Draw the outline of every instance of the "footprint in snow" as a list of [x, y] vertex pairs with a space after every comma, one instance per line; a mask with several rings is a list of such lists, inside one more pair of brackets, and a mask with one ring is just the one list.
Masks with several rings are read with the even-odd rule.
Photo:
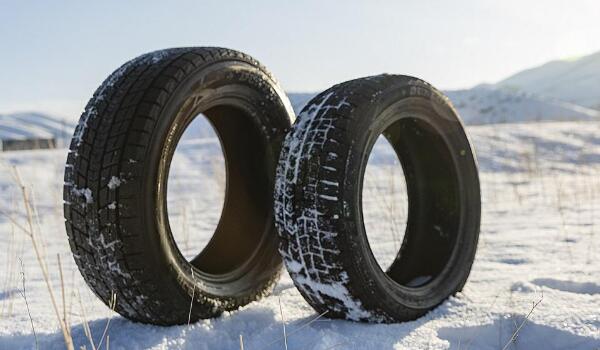
[[529, 263], [529, 260], [521, 258], [503, 258], [498, 260], [498, 262], [505, 264], [516, 265], [520, 265]]
[[0, 300], [8, 299], [14, 296], [19, 294], [20, 291], [17, 289], [9, 289], [11, 290], [0, 291]]
[[566, 281], [549, 278], [540, 278], [532, 281], [533, 284], [540, 286], [567, 292], [581, 294], [587, 294], [591, 295], [600, 294], [600, 285], [590, 282], [582, 282]]

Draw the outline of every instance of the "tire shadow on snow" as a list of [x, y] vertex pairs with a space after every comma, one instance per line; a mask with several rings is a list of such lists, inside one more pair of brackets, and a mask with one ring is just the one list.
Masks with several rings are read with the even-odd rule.
[[[450, 343], [450, 349], [457, 349], [466, 350], [470, 349], [487, 350], [503, 349], [510, 340], [518, 326], [524, 321], [522, 316], [518, 318], [504, 317], [497, 317], [493, 323], [478, 326], [466, 327], [447, 327], [438, 329], [438, 336]], [[528, 320], [520, 330], [514, 342], [507, 347], [507, 349], [536, 349], [555, 350], [570, 349], [574, 350], [581, 349], [595, 349], [600, 348], [600, 339], [580, 336], [569, 332], [533, 322]]]
[[[154, 348], [202, 350], [215, 349], [240, 349], [240, 334], [243, 335], [245, 349], [280, 350], [284, 348], [281, 319], [278, 308], [250, 307], [217, 318], [204, 320], [190, 325], [163, 327], [134, 323], [118, 315], [112, 316], [108, 333], [110, 337], [110, 349], [132, 350]], [[313, 314], [309, 316], [286, 322], [288, 348], [321, 350], [334, 348], [345, 349], [391, 349], [417, 328], [430, 321], [433, 316], [427, 316], [415, 321], [389, 325], [359, 323], [340, 320], [332, 320]], [[36, 348], [34, 335], [30, 332], [26, 334], [12, 334], [8, 336], [0, 335], [0, 349], [32, 349]], [[58, 330], [54, 333], [37, 333], [39, 349], [65, 349], [62, 334]], [[79, 323], [71, 327], [75, 349], [84, 347], [91, 349], [83, 324]], [[97, 346], [109, 318], [104, 318], [88, 322]], [[105, 340], [100, 348], [105, 349]]]
[[11, 298], [18, 295], [20, 291], [17, 289], [8, 289], [10, 290], [0, 291], [0, 301], [2, 300]]
[[[239, 337], [241, 333], [245, 339], [251, 340], [256, 332], [258, 338], [267, 337], [267, 333], [272, 333], [273, 338], [281, 337], [281, 325], [277, 314], [271, 309], [254, 307], [230, 313], [226, 313], [217, 318], [204, 320], [188, 325], [165, 327], [156, 326], [132, 322], [116, 314], [111, 318], [108, 333], [110, 337], [110, 349], [125, 349], [129, 350], [155, 348], [180, 349], [239, 349], [240, 342]], [[0, 335], [0, 349], [32, 349], [36, 348], [34, 334], [24, 334]], [[65, 349], [64, 341], [61, 333], [58, 329], [55, 333], [38, 333], [37, 337], [40, 349]], [[91, 348], [82, 323], [71, 326], [72, 335], [76, 350], [82, 347]], [[96, 347], [99, 342], [109, 318], [104, 318], [88, 322]], [[106, 338], [101, 346], [105, 348]]]

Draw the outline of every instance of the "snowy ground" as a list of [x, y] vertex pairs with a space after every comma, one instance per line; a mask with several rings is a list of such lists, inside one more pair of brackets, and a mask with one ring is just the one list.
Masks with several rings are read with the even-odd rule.
[[[192, 325], [164, 328], [133, 323], [113, 313], [91, 293], [80, 276], [71, 257], [62, 220], [62, 176], [66, 150], [16, 152], [0, 154], [0, 225], [0, 349], [36, 349], [36, 339], [40, 349], [63, 349], [64, 344], [46, 287], [29, 239], [5, 215], [11, 216], [20, 225], [27, 225], [19, 189], [13, 178], [11, 167], [15, 165], [27, 185], [33, 192], [37, 212], [36, 235], [41, 240], [57, 303], [63, 312], [57, 254], [61, 257], [64, 274], [66, 313], [76, 346], [92, 347], [87, 339], [83, 320], [87, 319], [93, 338], [97, 344], [107, 324], [111, 349], [239, 349], [239, 336], [243, 335], [245, 349], [284, 349], [280, 302], [285, 320], [288, 349], [504, 349], [555, 349], [600, 349], [600, 181], [600, 124], [596, 122], [558, 122], [541, 124], [509, 124], [468, 127], [480, 160], [483, 197], [483, 214], [479, 250], [470, 278], [464, 290], [424, 317], [412, 322], [390, 325], [363, 324], [320, 318], [301, 297], [285, 273], [271, 296], [216, 319], [202, 321]], [[209, 197], [211, 202], [195, 199], [185, 183], [195, 181], [197, 193], [219, 186], [219, 166], [210, 166], [212, 159], [202, 157], [202, 150], [212, 150], [205, 141], [185, 145], [188, 151], [179, 163], [180, 189], [173, 192], [173, 219], [189, 242], [195, 242], [202, 231], [206, 235], [218, 217], [219, 195]], [[402, 224], [403, 204], [391, 200], [402, 194], [401, 183], [389, 180], [393, 171], [392, 156], [381, 147], [370, 166], [364, 203], [370, 242], [384, 261], [394, 254], [393, 248]], [[26, 296], [36, 333], [34, 337], [24, 297], [21, 271], [25, 277]], [[185, 172], [189, 164], [203, 164], [206, 174]], [[185, 209], [177, 205], [176, 195], [187, 195]], [[516, 341], [508, 343], [516, 332]], [[390, 191], [390, 185], [399, 191]]]

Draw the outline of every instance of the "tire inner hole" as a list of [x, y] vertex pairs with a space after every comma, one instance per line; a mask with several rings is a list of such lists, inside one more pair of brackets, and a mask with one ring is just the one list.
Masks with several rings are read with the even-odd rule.
[[411, 288], [423, 287], [433, 281], [444, 271], [455, 251], [460, 218], [459, 183], [452, 156], [443, 136], [428, 123], [418, 118], [406, 117], [398, 120], [386, 128], [374, 144], [366, 166], [363, 179], [362, 206], [364, 226], [370, 248], [377, 262], [386, 275], [400, 285]]
[[401, 164], [393, 148], [384, 136], [379, 136], [369, 156], [363, 179], [362, 201], [363, 219], [368, 241], [373, 254], [380, 267], [385, 271], [391, 266], [403, 242], [406, 229], [406, 224], [408, 217], [408, 201], [406, 185]]
[[271, 193], [267, 174], [266, 141], [254, 118], [239, 108], [227, 106], [216, 106], [195, 116], [185, 129], [176, 147], [170, 166], [167, 187], [167, 207], [170, 230], [178, 249], [186, 260], [203, 273], [215, 275], [228, 274], [248, 262], [260, 245], [270, 218], [269, 201]]

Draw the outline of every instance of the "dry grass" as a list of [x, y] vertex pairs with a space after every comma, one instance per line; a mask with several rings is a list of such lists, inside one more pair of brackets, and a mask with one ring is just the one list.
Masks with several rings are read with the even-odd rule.
[[[21, 179], [18, 169], [14, 168], [14, 177], [17, 185], [21, 191], [23, 203], [25, 209], [27, 221], [26, 227], [19, 225], [24, 233], [29, 237], [32, 246], [34, 250], [37, 261], [42, 273], [49, 295], [52, 307], [54, 311], [64, 338], [66, 350], [74, 350], [74, 345], [69, 326], [65, 323], [65, 319], [62, 318], [58, 307], [49, 276], [48, 267], [42, 250], [38, 240], [38, 236], [34, 227], [34, 222], [38, 222], [37, 221], [34, 215], [33, 203], [31, 201], [29, 192]], [[64, 290], [64, 285], [62, 289]]]
[[31, 326], [35, 341], [36, 349], [39, 349], [39, 344], [36, 331], [35, 328], [34, 322], [32, 317], [26, 292], [25, 281], [25, 274], [23, 265], [22, 260], [19, 259], [21, 267], [22, 285], [22, 289], [20, 292], [21, 295], [24, 300], [26, 307]]
[[530, 317], [534, 311], [543, 300], [543, 291], [541, 297], [538, 301], [534, 302], [533, 303], [532, 307], [529, 312], [518, 326], [508, 341], [501, 350], [507, 350], [509, 346], [515, 342], [519, 334], [519, 333]]
[[284, 346], [285, 350], [288, 350], [288, 343], [286, 329], [286, 323], [284, 315], [283, 310], [281, 303], [281, 298], [278, 297], [278, 300], [280, 313], [282, 324], [283, 336], [284, 342]]
[[2, 289], [6, 295], [3, 299], [0, 311], [0, 318], [12, 316], [13, 310], [13, 295], [17, 292], [14, 287], [17, 283], [18, 276], [17, 272], [17, 266], [18, 256], [22, 256], [24, 247], [23, 243], [16, 234], [15, 226], [11, 223], [10, 235], [8, 239], [8, 245], [6, 257], [7, 259], [5, 265], [5, 277]]
[[[21, 193], [22, 206], [25, 216], [25, 222], [23, 223], [16, 219], [12, 213], [0, 209], [0, 214], [8, 219], [15, 231], [18, 229], [28, 239], [33, 250], [46, 287], [51, 305], [59, 325], [67, 350], [74, 350], [74, 344], [71, 332], [69, 316], [71, 313], [73, 294], [72, 292], [68, 305], [65, 283], [65, 278], [61, 256], [57, 253], [57, 272], [60, 283], [60, 297], [61, 303], [60, 307], [52, 284], [45, 249], [45, 245], [39, 234], [41, 226], [38, 220], [39, 216], [29, 188], [23, 182], [17, 168], [11, 169], [15, 184]], [[109, 316], [102, 335], [97, 346], [93, 342], [91, 330], [87, 321], [86, 311], [79, 295], [84, 332], [93, 350], [100, 349], [103, 343], [109, 346], [108, 333], [111, 318]], [[25, 287], [25, 276], [24, 269], [21, 262], [22, 287], [19, 291], [25, 302], [37, 348], [39, 347], [33, 315], [31, 315]], [[9, 263], [5, 285], [12, 285], [14, 265]], [[109, 307], [113, 312], [116, 305], [116, 294], [113, 293]], [[16, 239], [13, 231], [9, 245], [9, 250], [14, 249]], [[74, 272], [73, 270], [71, 290], [74, 290]], [[9, 258], [17, 256], [13, 250], [12, 255], [9, 251]], [[3, 304], [2, 315], [6, 311]], [[20, 255], [24, 254], [22, 247]]]
[[[80, 313], [85, 336], [90, 344], [92, 350], [96, 350], [101, 349], [102, 345], [106, 338], [105, 348], [108, 349], [109, 345], [109, 336], [108, 332], [110, 327], [111, 318], [109, 314], [102, 334], [99, 341], [97, 346], [94, 341], [93, 336], [88, 320], [87, 316], [87, 312], [81, 298], [79, 291], [77, 289], [77, 294], [80, 306], [81, 314]], [[114, 312], [116, 305], [116, 293], [111, 293], [111, 298], [109, 302], [109, 308], [111, 312]]]

